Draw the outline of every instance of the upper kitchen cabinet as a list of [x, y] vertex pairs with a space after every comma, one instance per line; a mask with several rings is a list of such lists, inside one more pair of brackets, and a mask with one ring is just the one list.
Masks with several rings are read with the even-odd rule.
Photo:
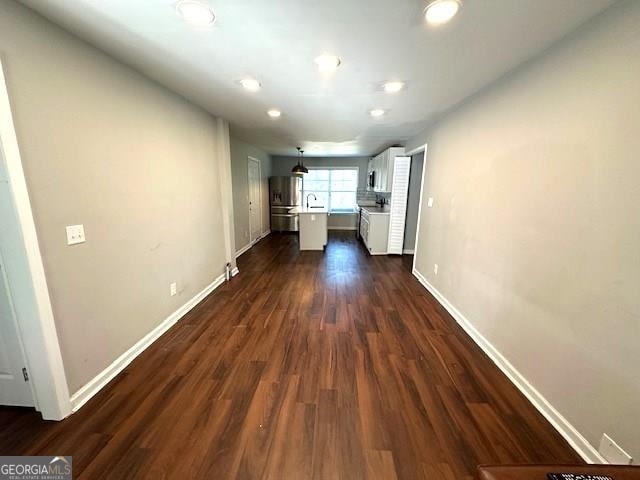
[[378, 155], [372, 159], [370, 169], [373, 173], [373, 191], [378, 192], [391, 192], [393, 185], [393, 177], [395, 158], [404, 155], [404, 147], [391, 147]]

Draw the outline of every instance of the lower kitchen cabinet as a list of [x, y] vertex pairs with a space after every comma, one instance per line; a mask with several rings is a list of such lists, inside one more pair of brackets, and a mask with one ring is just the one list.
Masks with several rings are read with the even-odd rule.
[[368, 251], [373, 255], [378, 255], [387, 254], [387, 250], [389, 227], [389, 214], [382, 213], [380, 214], [370, 214], [363, 208], [361, 212], [360, 231], [360, 235]]

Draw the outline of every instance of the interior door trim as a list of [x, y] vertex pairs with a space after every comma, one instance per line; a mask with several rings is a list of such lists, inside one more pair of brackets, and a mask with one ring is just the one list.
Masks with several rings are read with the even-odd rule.
[[5, 168], [10, 187], [17, 224], [22, 234], [23, 252], [21, 274], [26, 280], [18, 283], [8, 270], [8, 277], [14, 290], [19, 287], [24, 290], [24, 295], [16, 295], [15, 305], [17, 310], [23, 309], [33, 314], [18, 319], [27, 362], [32, 373], [31, 378], [36, 409], [40, 411], [44, 419], [61, 420], [71, 414], [71, 402], [57, 332], [35, 225], [15, 130], [2, 62], [0, 57], [0, 145], [1, 151], [0, 160]]
[[[263, 211], [262, 178], [262, 167], [260, 159], [251, 156], [247, 156], [247, 180], [249, 203], [248, 207], [249, 209], [249, 244], [252, 245], [258, 241], [261, 238], [263, 230]], [[251, 196], [250, 173], [249, 175], [250, 165], [252, 161], [256, 163], [258, 167], [258, 188], [259, 210], [259, 231], [256, 237], [252, 239], [251, 203]]]

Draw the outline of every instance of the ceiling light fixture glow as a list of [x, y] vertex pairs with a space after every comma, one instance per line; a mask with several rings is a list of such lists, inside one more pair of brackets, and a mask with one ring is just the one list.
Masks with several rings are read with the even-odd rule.
[[458, 12], [461, 6], [461, 2], [458, 0], [435, 0], [428, 5], [425, 10], [425, 18], [430, 25], [437, 26], [442, 25], [450, 21]]
[[277, 109], [271, 109], [266, 113], [272, 118], [279, 118], [281, 115], [281, 111]]
[[179, 15], [187, 22], [198, 27], [205, 27], [214, 23], [216, 16], [209, 6], [194, 0], [182, 0], [177, 3], [176, 8]]
[[319, 70], [326, 73], [335, 71], [341, 63], [341, 61], [339, 57], [325, 53], [317, 57], [314, 61], [318, 67]]
[[384, 109], [378, 108], [374, 109], [373, 108], [370, 112], [370, 115], [375, 118], [377, 118], [381, 117], [386, 113]]
[[391, 81], [383, 84], [383, 88], [386, 93], [397, 93], [403, 89], [404, 87], [404, 83], [400, 81]]
[[259, 81], [253, 78], [245, 78], [241, 80], [240, 81], [240, 85], [241, 83], [242, 87], [249, 91], [254, 92], [258, 91], [261, 87], [261, 85]]

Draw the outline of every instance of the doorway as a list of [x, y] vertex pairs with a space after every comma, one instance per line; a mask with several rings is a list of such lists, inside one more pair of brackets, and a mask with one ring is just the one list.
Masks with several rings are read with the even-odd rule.
[[[10, 286], [7, 265], [10, 261], [10, 257], [15, 256], [17, 220], [15, 216], [9, 180], [4, 167], [4, 161], [0, 156], [0, 230], [0, 405], [23, 406], [33, 407], [35, 404], [28, 378], [27, 362], [16, 313], [14, 294]], [[0, 143], [0, 155], [2, 155], [2, 149]]]
[[420, 152], [411, 156], [411, 165], [408, 190], [406, 217], [404, 236], [404, 247], [403, 254], [413, 255], [415, 251], [417, 233], [419, 208], [421, 196], [422, 182], [422, 176], [424, 164], [424, 152]]
[[[415, 235], [412, 262], [412, 272], [415, 272], [416, 259], [420, 245], [420, 222], [423, 207], [425, 190], [425, 181], [427, 166], [427, 158], [428, 144], [424, 144], [411, 151], [406, 152], [418, 161], [419, 157], [422, 157], [420, 180], [419, 189], [413, 188], [419, 192], [418, 197], [418, 206], [416, 218]], [[432, 202], [427, 200], [427, 208], [432, 207]], [[417, 181], [418, 177], [417, 175], [415, 179]]]
[[[16, 315], [10, 290], [3, 256], [4, 252], [0, 248], [0, 405], [34, 407], [35, 403], [29, 382], [27, 364]], [[3, 216], [4, 211], [0, 215], [0, 222], [5, 225]], [[4, 190], [5, 185], [2, 181], [0, 189]], [[0, 195], [4, 196], [4, 192], [0, 192]], [[3, 197], [0, 203], [4, 203]]]
[[0, 404], [34, 406], [46, 420], [60, 420], [71, 414], [71, 403], [41, 255], [14, 125], [2, 63], [0, 58], [0, 264]]
[[262, 207], [261, 176], [261, 164], [259, 160], [252, 157], [248, 157], [248, 186], [249, 208], [249, 221], [250, 245], [254, 244], [262, 236]]

